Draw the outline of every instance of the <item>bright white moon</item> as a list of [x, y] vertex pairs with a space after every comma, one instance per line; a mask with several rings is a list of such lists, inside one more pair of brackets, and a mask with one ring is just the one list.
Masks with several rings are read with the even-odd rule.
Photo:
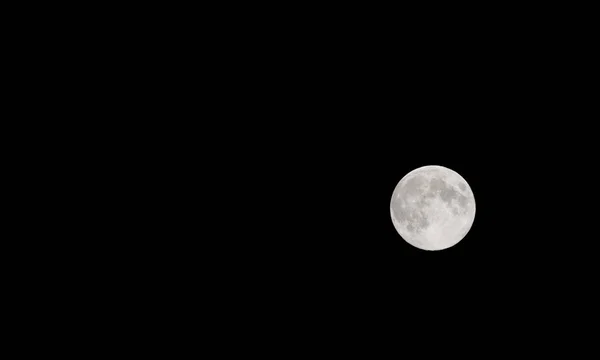
[[397, 185], [393, 193], [390, 207], [392, 220], [396, 229], [403, 239], [413, 246], [425, 250], [441, 250], [453, 246], [463, 239], [469, 231], [473, 223], [475, 215], [475, 201], [474, 196], [469, 185], [458, 173], [445, 167], [432, 165], [418, 168], [405, 175]]

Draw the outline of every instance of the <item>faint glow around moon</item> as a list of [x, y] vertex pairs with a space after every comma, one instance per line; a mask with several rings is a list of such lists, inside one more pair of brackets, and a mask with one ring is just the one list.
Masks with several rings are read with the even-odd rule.
[[397, 231], [406, 242], [420, 249], [427, 250], [442, 250], [453, 246], [463, 239], [469, 231], [473, 223], [475, 215], [475, 199], [470, 187], [466, 180], [453, 170], [438, 165], [431, 165], [418, 168], [410, 172], [399, 181], [393, 193], [390, 206], [392, 221]]

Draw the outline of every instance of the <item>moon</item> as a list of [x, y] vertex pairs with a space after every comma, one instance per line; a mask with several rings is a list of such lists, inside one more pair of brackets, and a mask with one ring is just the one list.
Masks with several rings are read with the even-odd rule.
[[473, 192], [465, 179], [453, 170], [437, 165], [429, 165], [415, 169], [404, 176], [399, 182], [393, 192], [390, 207], [393, 225], [401, 237], [411, 245], [420, 249], [431, 251], [447, 249], [455, 245], [465, 237], [471, 228], [474, 221], [476, 208]]

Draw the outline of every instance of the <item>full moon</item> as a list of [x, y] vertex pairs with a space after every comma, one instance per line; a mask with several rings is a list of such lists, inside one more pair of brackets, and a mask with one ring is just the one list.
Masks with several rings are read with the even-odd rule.
[[441, 166], [431, 165], [418, 168], [410, 172], [399, 181], [393, 193], [390, 206], [392, 221], [397, 231], [406, 242], [420, 249], [427, 250], [442, 250], [454, 246], [466, 236], [474, 222], [475, 212], [475, 201], [474, 196], [469, 185], [459, 174], [452, 170]]

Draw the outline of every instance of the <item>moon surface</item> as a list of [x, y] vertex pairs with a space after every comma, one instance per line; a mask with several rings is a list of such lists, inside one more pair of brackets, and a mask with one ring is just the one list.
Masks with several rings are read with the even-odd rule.
[[397, 231], [406, 242], [420, 249], [427, 250], [442, 250], [453, 246], [463, 239], [470, 230], [475, 218], [475, 201], [473, 193], [468, 183], [456, 172], [442, 166], [431, 165], [418, 168], [410, 172], [399, 181], [393, 193], [390, 206], [392, 221]]

